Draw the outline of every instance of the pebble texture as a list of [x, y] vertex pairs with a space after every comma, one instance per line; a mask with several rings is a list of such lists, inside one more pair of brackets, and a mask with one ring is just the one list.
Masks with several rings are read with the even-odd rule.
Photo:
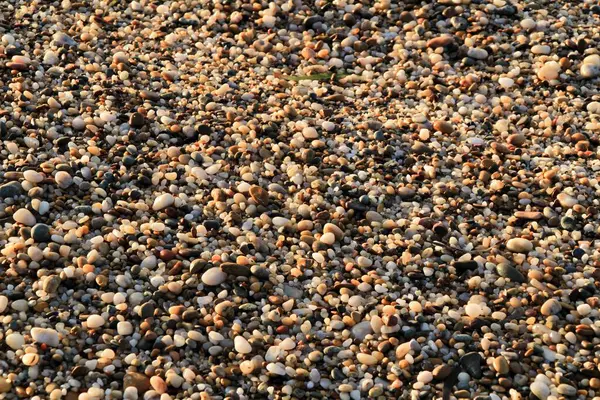
[[599, 400], [600, 289], [600, 6], [597, 1], [501, 0], [369, 1], [347, 0], [226, 0], [118, 1], [12, 0], [0, 5], [0, 399], [67, 400], [343, 399]]

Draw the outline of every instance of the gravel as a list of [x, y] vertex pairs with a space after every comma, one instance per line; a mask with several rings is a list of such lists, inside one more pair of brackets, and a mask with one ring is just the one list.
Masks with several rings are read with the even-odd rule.
[[600, 261], [600, 136], [600, 6], [596, 2], [536, 1], [284, 1], [263, 2], [225, 1], [16, 1], [0, 8], [0, 399], [353, 399], [585, 399], [600, 400], [600, 378], [596, 348], [600, 341], [599, 301]]

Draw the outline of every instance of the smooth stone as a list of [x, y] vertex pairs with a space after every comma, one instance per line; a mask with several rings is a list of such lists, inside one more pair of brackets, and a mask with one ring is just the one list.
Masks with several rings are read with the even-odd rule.
[[570, 385], [566, 384], [559, 384], [557, 388], [558, 393], [562, 395], [569, 396], [575, 396], [577, 393], [577, 389], [574, 387]]
[[53, 329], [47, 328], [36, 328], [31, 328], [31, 335], [34, 341], [45, 344], [52, 347], [59, 347], [59, 337], [58, 332]]
[[502, 264], [498, 264], [496, 268], [498, 273], [501, 277], [508, 278], [513, 282], [522, 283], [526, 281], [522, 273], [514, 267], [504, 263], [500, 263]]
[[480, 379], [482, 375], [481, 364], [483, 361], [483, 359], [479, 353], [475, 352], [465, 354], [460, 360], [460, 363], [464, 369], [468, 372], [471, 377], [478, 379]]
[[36, 219], [34, 215], [28, 210], [24, 208], [22, 208], [18, 210], [13, 214], [13, 219], [17, 222], [27, 226], [31, 226], [35, 225], [36, 221]]
[[65, 189], [69, 187], [73, 183], [73, 179], [69, 173], [65, 171], [58, 171], [54, 177], [57, 184], [60, 188]]
[[214, 267], [209, 269], [203, 273], [201, 279], [204, 284], [210, 286], [215, 286], [219, 285], [225, 281], [228, 275], [218, 267]]
[[152, 207], [154, 211], [158, 211], [168, 207], [174, 204], [175, 200], [175, 199], [172, 195], [168, 193], [164, 193], [164, 194], [158, 196], [155, 200]]
[[95, 314], [91, 314], [88, 318], [86, 322], [87, 328], [90, 329], [96, 329], [104, 325], [105, 324], [105, 320], [102, 316]]
[[513, 238], [508, 240], [506, 244], [506, 248], [510, 251], [518, 253], [528, 253], [533, 250], [533, 244], [528, 239], [520, 238]]
[[344, 236], [344, 232], [336, 225], [332, 223], [326, 223], [323, 228], [323, 232], [326, 233], [333, 233], [337, 241], [340, 241]]
[[32, 170], [28, 170], [23, 173], [23, 178], [29, 182], [37, 184], [43, 181], [44, 177], [42, 174], [36, 171]]
[[589, 64], [582, 64], [580, 68], [580, 76], [586, 79], [592, 79], [596, 78], [600, 76], [600, 67], [595, 65]]
[[531, 220], [538, 220], [543, 218], [543, 213], [534, 211], [516, 211], [513, 215], [517, 218]]
[[150, 381], [149, 377], [141, 373], [128, 371], [123, 379], [123, 387], [126, 388], [131, 387], [135, 387], [138, 393], [143, 394], [151, 389]]
[[220, 265], [220, 269], [227, 274], [233, 275], [236, 276], [243, 276], [247, 277], [251, 275], [251, 272], [249, 267], [235, 263], [233, 263], [227, 262], [229, 263], [224, 263]]
[[68, 46], [77, 46], [77, 42], [72, 38], [64, 32], [58, 31], [53, 36], [53, 41], [57, 44], [55, 45], [62, 46], [66, 45]]
[[263, 188], [259, 186], [251, 186], [249, 190], [249, 193], [253, 200], [259, 204], [266, 206], [269, 202], [269, 196], [268, 191]]
[[234, 338], [234, 347], [237, 352], [243, 354], [247, 354], [252, 352], [252, 347], [249, 343], [243, 336], [239, 335]]
[[557, 199], [561, 206], [561, 207], [566, 208], [571, 208], [577, 204], [578, 204], [578, 200], [572, 196], [566, 193], [561, 193], [557, 195]]
[[324, 244], [331, 246], [332, 245], [336, 242], [335, 234], [327, 232], [329, 233], [325, 233], [320, 237], [319, 241]]
[[360, 353], [357, 354], [357, 359], [361, 364], [368, 365], [374, 365], [378, 362], [377, 358], [370, 354]]
[[445, 364], [444, 364], [436, 366], [432, 372], [433, 376], [434, 380], [443, 380], [449, 376], [453, 370], [452, 366]]
[[543, 303], [540, 309], [541, 314], [545, 316], [549, 316], [558, 314], [562, 309], [562, 307], [560, 303], [555, 299], [548, 299], [547, 301]]
[[12, 198], [19, 195], [23, 192], [22, 186], [17, 182], [11, 182], [0, 186], [0, 198], [4, 199], [7, 198]]
[[117, 324], [117, 333], [122, 336], [126, 336], [130, 335], [134, 332], [134, 328], [132, 324], [130, 322], [126, 321], [122, 321]]
[[10, 380], [6, 378], [2, 377], [0, 377], [0, 393], [6, 393], [10, 392], [12, 388], [12, 384]]
[[307, 127], [303, 129], [302, 134], [305, 139], [314, 140], [312, 139], [317, 139], [319, 136], [317, 130], [313, 127]]
[[266, 368], [268, 372], [269, 372], [274, 375], [285, 376], [286, 374], [285, 368], [280, 364], [278, 363], [269, 363]]
[[545, 383], [536, 380], [532, 384], [531, 382], [530, 389], [531, 393], [541, 400], [546, 400], [550, 395], [550, 388]]
[[34, 225], [31, 231], [31, 236], [34, 240], [36, 242], [40, 243], [45, 242], [49, 242], [51, 241], [51, 237], [50, 228], [48, 225], [41, 223], [37, 223], [39, 224]]
[[538, 71], [537, 75], [540, 80], [544, 80], [548, 81], [558, 79], [560, 70], [560, 65], [555, 61], [549, 61], [544, 64]]
[[149, 318], [153, 316], [155, 311], [155, 307], [154, 303], [150, 302], [146, 302], [139, 307], [138, 314], [140, 318], [144, 319]]
[[145, 124], [145, 117], [141, 114], [137, 112], [135, 112], [130, 116], [129, 123], [130, 126], [136, 128], [140, 128], [144, 126]]
[[62, 281], [60, 277], [56, 275], [52, 275], [44, 280], [42, 287], [42, 288], [46, 293], [51, 294], [56, 293]]
[[25, 343], [25, 339], [24, 336], [19, 333], [12, 333], [8, 335], [7, 335], [5, 339], [5, 343], [13, 350], [20, 350]]
[[1, 297], [0, 295], [0, 313], [2, 313], [7, 309], [8, 303], [9, 302], [8, 297], [2, 295]]
[[86, 124], [83, 118], [79, 116], [72, 120], [71, 125], [73, 129], [78, 130], [80, 131], [85, 129], [86, 125]]
[[506, 374], [509, 372], [509, 364], [505, 357], [503, 356], [499, 356], [495, 358], [493, 362], [493, 366], [497, 373], [501, 375]]
[[467, 52], [467, 56], [474, 59], [481, 60], [488, 58], [488, 53], [485, 49], [475, 48], [469, 48]]

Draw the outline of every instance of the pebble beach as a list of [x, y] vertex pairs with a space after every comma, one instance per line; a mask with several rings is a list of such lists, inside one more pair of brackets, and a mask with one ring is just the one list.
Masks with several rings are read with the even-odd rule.
[[600, 400], [600, 3], [594, 0], [270, 1], [251, 0], [107, 1], [0, 0], [0, 399], [101, 400], [399, 399], [404, 400]]

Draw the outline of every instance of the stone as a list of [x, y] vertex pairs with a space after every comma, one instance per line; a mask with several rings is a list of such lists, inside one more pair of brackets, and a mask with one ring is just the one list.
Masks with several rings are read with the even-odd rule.
[[510, 251], [518, 253], [530, 253], [533, 249], [533, 244], [528, 239], [520, 238], [513, 238], [508, 240], [506, 244], [506, 248]]
[[254, 201], [255, 201], [259, 204], [266, 206], [269, 202], [269, 195], [267, 191], [266, 190], [259, 186], [251, 186], [249, 190], [250, 195]]
[[203, 273], [201, 279], [204, 284], [210, 286], [216, 286], [222, 284], [227, 278], [227, 274], [218, 267], [214, 267], [209, 269]]
[[33, 226], [31, 232], [31, 236], [35, 242], [40, 243], [46, 243], [51, 242], [51, 238], [50, 227], [47, 225], [42, 223], [38, 223]]
[[12, 382], [8, 379], [4, 377], [0, 377], [0, 393], [7, 393], [11, 391], [12, 387]]
[[128, 371], [125, 375], [123, 379], [123, 384], [124, 388], [132, 387], [136, 388], [139, 394], [143, 394], [151, 389], [150, 380], [146, 375], [136, 372], [132, 372]]
[[23, 190], [21, 186], [18, 182], [10, 182], [0, 186], [0, 198], [4, 199], [8, 198], [12, 198], [21, 194]]
[[154, 211], [157, 211], [162, 210], [173, 205], [175, 201], [175, 199], [172, 195], [168, 193], [164, 193], [164, 194], [158, 196], [155, 200], [152, 207]]
[[239, 335], [234, 338], [234, 346], [236, 351], [241, 354], [247, 354], [252, 352], [252, 347], [249, 343], [243, 336]]
[[461, 357], [460, 364], [464, 369], [472, 377], [476, 379], [480, 379], [482, 375], [481, 365], [483, 361], [483, 359], [479, 353], [475, 352], [470, 352], [472, 353], [468, 353]]
[[137, 112], [133, 113], [132, 113], [129, 119], [129, 125], [134, 128], [140, 128], [144, 126], [145, 124], [145, 117], [141, 114]]
[[503, 356], [499, 356], [493, 359], [493, 366], [496, 371], [499, 375], [503, 375], [508, 373], [509, 371], [509, 364], [505, 357]]
[[134, 328], [132, 324], [130, 322], [126, 321], [120, 321], [117, 325], [117, 333], [122, 336], [126, 336], [130, 335], [134, 332]]
[[88, 329], [96, 329], [103, 326], [106, 322], [104, 318], [100, 315], [97, 314], [93, 314], [87, 317], [86, 324]]
[[497, 273], [502, 277], [507, 278], [514, 282], [518, 283], [522, 283], [526, 281], [522, 273], [514, 267], [504, 263], [496, 265]]
[[35, 225], [36, 221], [36, 219], [32, 213], [28, 210], [24, 208], [22, 208], [18, 210], [13, 214], [13, 219], [17, 222], [27, 226], [31, 226]]
[[531, 382], [530, 389], [531, 393], [541, 400], [545, 400], [549, 397], [550, 393], [550, 388], [544, 383], [536, 380], [532, 384]]
[[242, 276], [247, 277], [251, 275], [251, 272], [249, 267], [235, 263], [228, 262], [226, 263], [222, 263], [220, 266], [221, 271], [222, 271], [227, 274], [237, 276]]
[[441, 381], [446, 379], [451, 373], [453, 371], [453, 367], [449, 365], [445, 364], [444, 364], [436, 366], [432, 372], [433, 378], [433, 379], [437, 381]]
[[36, 342], [45, 344], [51, 347], [59, 347], [59, 337], [58, 332], [53, 329], [47, 328], [36, 328], [31, 328], [31, 333], [32, 339]]
[[72, 185], [73, 181], [72, 177], [71, 176], [68, 172], [64, 171], [58, 171], [54, 177], [57, 184], [60, 188], [65, 189]]
[[361, 353], [357, 353], [357, 360], [362, 364], [371, 366], [377, 364], [378, 362], [377, 358], [370, 354]]
[[562, 307], [560, 303], [555, 299], [551, 298], [544, 302], [540, 308], [540, 311], [542, 315], [547, 316], [555, 315], [559, 313], [562, 309]]
[[12, 333], [8, 335], [7, 335], [5, 339], [6, 344], [12, 349], [14, 350], [18, 350], [22, 348], [22, 347], [25, 343], [25, 338], [19, 333]]

